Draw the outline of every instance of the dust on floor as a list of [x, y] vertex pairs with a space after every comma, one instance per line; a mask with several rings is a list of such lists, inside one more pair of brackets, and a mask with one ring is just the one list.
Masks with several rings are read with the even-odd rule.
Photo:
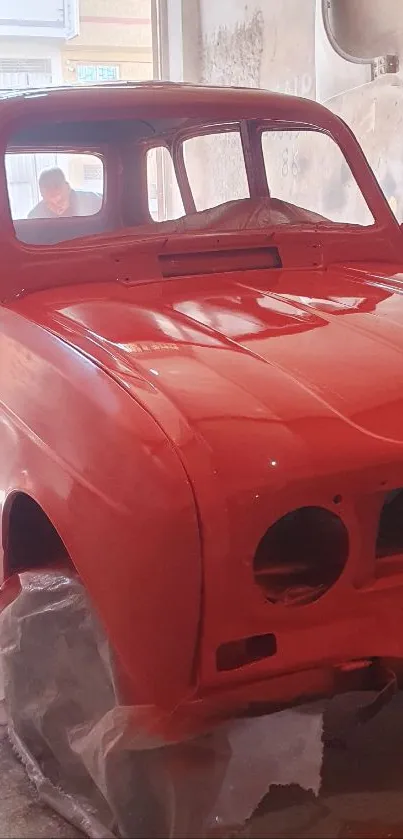
[[[403, 695], [399, 694], [382, 713], [368, 724], [350, 732], [344, 747], [326, 746], [322, 776], [322, 791], [318, 798], [297, 786], [272, 788], [248, 824], [234, 831], [233, 835], [250, 839], [363, 839], [403, 839]], [[0, 839], [78, 839], [79, 833], [40, 803], [8, 741], [5, 726], [0, 727]], [[344, 698], [333, 702], [333, 709], [338, 708], [351, 700]]]
[[27, 778], [24, 768], [15, 756], [7, 736], [6, 726], [2, 725], [0, 729], [0, 839], [46, 839], [78, 839], [82, 835], [44, 805], [39, 802], [33, 788]]

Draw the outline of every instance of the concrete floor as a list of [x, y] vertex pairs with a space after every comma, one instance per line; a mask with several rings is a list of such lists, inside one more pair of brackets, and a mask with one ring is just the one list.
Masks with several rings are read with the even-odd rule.
[[[403, 839], [403, 696], [399, 696], [376, 718], [365, 726], [352, 732], [344, 748], [325, 747], [322, 792], [318, 799], [298, 788], [273, 787], [261, 804], [249, 824], [231, 834], [249, 839], [277, 838], [292, 839], [385, 839]], [[80, 834], [38, 802], [22, 767], [14, 755], [6, 736], [6, 730], [3, 725], [0, 729], [0, 839], [12, 838], [76, 839]], [[352, 699], [344, 698], [333, 703], [330, 715], [333, 728], [335, 716]]]
[[[289, 839], [378, 839], [403, 839], [403, 694], [393, 700], [378, 716], [366, 725], [352, 730], [343, 747], [325, 746], [322, 774], [322, 789], [318, 799], [299, 789], [273, 788], [260, 807], [244, 835], [251, 839], [282, 837]], [[351, 707], [356, 707], [358, 698], [345, 696], [334, 700], [325, 719], [325, 732], [335, 734], [340, 731], [339, 724]]]
[[15, 756], [7, 737], [5, 725], [0, 727], [0, 839], [45, 839], [77, 839], [81, 835], [45, 806], [39, 803], [25, 773], [24, 768]]

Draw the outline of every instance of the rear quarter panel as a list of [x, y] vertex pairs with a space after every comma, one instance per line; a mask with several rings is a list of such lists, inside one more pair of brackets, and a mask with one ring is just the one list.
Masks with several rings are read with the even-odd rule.
[[191, 685], [200, 613], [201, 571], [198, 524], [191, 487], [172, 444], [150, 416], [109, 375], [52, 334], [5, 307], [0, 310], [0, 496], [3, 506], [3, 546], [7, 525], [7, 502], [15, 491], [22, 490], [37, 501], [54, 524], [97, 609], [120, 660], [137, 701], [169, 708], [178, 702]]

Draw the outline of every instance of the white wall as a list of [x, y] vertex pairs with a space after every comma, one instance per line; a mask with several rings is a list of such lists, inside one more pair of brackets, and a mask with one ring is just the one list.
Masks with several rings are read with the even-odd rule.
[[52, 84], [58, 84], [62, 82], [62, 66], [60, 46], [57, 41], [52, 40], [29, 38], [8, 39], [2, 38], [0, 33], [0, 60], [5, 59], [19, 59], [24, 60], [35, 59], [48, 60], [51, 62]]

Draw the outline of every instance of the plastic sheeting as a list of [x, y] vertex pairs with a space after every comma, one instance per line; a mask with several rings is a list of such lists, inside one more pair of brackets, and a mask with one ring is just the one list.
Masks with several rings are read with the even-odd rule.
[[262, 718], [230, 721], [192, 740], [169, 745], [161, 742], [150, 732], [148, 708], [123, 706], [118, 703], [111, 649], [78, 579], [58, 571], [26, 572], [20, 575], [21, 592], [0, 616], [0, 646], [10, 738], [42, 800], [93, 839], [113, 837], [185, 837], [224, 836], [229, 829], [244, 825], [272, 784], [298, 784], [304, 789], [319, 792], [322, 755], [322, 708], [318, 706], [301, 708]]
[[204, 232], [231, 232], [243, 230], [260, 230], [281, 225], [294, 225], [309, 224], [313, 225], [324, 222], [331, 223], [323, 216], [305, 209], [294, 204], [271, 197], [249, 198], [229, 201], [214, 207], [183, 216], [178, 219], [154, 223], [132, 229], [136, 236], [155, 234], [164, 235]]

